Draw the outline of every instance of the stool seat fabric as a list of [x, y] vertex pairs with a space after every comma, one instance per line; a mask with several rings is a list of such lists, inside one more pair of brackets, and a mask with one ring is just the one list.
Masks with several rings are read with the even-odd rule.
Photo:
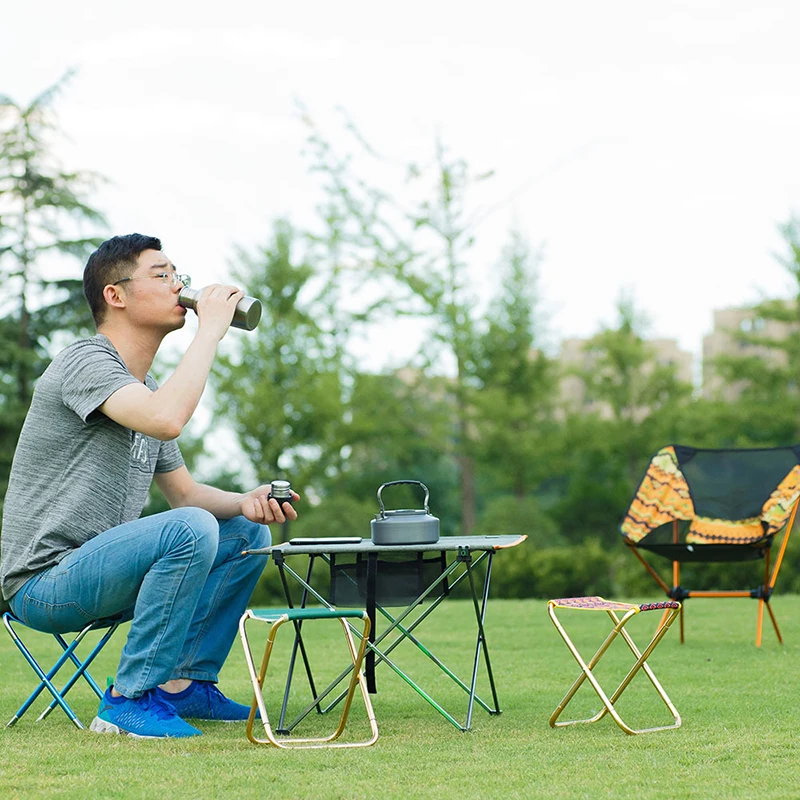
[[253, 617], [265, 621], [276, 620], [284, 616], [290, 621], [297, 620], [320, 619], [363, 618], [364, 611], [357, 609], [334, 609], [307, 607], [303, 608], [264, 609], [251, 611]]
[[636, 608], [640, 611], [657, 610], [680, 608], [680, 604], [675, 601], [664, 601], [642, 604], [633, 604], [616, 601], [608, 601], [598, 596], [561, 598], [548, 601], [560, 608], [609, 611], [609, 610], [626, 611]]

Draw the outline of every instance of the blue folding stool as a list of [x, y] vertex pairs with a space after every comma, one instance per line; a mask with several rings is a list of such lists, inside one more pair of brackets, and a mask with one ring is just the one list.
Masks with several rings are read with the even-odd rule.
[[[81, 677], [87, 682], [99, 698], [104, 694], [87, 669], [125, 619], [120, 617], [92, 621], [77, 633], [69, 643], [60, 633], [51, 633], [64, 652], [53, 666], [46, 672], [36, 660], [15, 629], [15, 625], [35, 630], [20, 620], [10, 610], [2, 614], [3, 624], [17, 647], [40, 680], [39, 684], [7, 724], [6, 727], [12, 727], [26, 712], [45, 688], [49, 691], [53, 698], [50, 704], [40, 715], [37, 720], [43, 720], [58, 704], [77, 728], [84, 729], [83, 725], [64, 697]], [[89, 632], [106, 629], [100, 639], [85, 658], [81, 659], [75, 651]], [[52, 681], [54, 677], [69, 660], [76, 669], [60, 691]]]

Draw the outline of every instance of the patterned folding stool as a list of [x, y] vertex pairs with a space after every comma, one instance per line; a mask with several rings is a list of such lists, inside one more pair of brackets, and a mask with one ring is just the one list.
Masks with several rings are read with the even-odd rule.
[[[364, 677], [361, 669], [368, 643], [371, 623], [367, 612], [363, 610], [316, 608], [290, 608], [286, 609], [259, 611], [247, 610], [240, 619], [239, 631], [254, 692], [254, 697], [246, 729], [247, 736], [254, 744], [269, 744], [284, 749], [365, 747], [374, 744], [378, 738], [378, 727]], [[343, 628], [352, 664], [352, 672], [337, 728], [330, 736], [315, 738], [276, 737], [268, 718], [263, 692], [264, 683], [277, 632], [281, 626], [288, 622], [293, 622], [297, 644], [300, 641], [300, 627], [306, 620], [338, 619]], [[349, 714], [356, 688], [360, 689], [372, 735], [364, 741], [350, 742], [335, 742], [344, 730]], [[269, 629], [260, 671], [256, 673], [256, 668], [247, 634], [247, 621], [269, 624]], [[348, 619], [360, 619], [363, 623], [358, 651], [351, 632], [356, 629], [349, 623]], [[253, 732], [253, 728], [258, 710], [267, 739], [258, 738]], [[314, 697], [311, 707], [317, 704], [319, 698]]]
[[[583, 671], [551, 716], [549, 722], [551, 727], [561, 727], [579, 723], [589, 723], [598, 721], [608, 713], [625, 733], [633, 735], [677, 728], [681, 726], [680, 716], [646, 661], [680, 612], [681, 604], [676, 601], [666, 601], [647, 604], [635, 604], [607, 601], [600, 596], [553, 599], [548, 602], [548, 612], [555, 626]], [[624, 722], [614, 706], [640, 669], [644, 670], [651, 683], [673, 717], [674, 724], [641, 729], [634, 729]], [[556, 610], [593, 611], [605, 611], [613, 622], [613, 628], [592, 658], [587, 663], [580, 654], [556, 614]], [[609, 698], [592, 672], [618, 635], [622, 636], [635, 657], [636, 661], [620, 684]], [[603, 704], [603, 708], [594, 717], [559, 722], [558, 718], [581, 686], [588, 679]], [[625, 628], [627, 622], [642, 611], [663, 610], [663, 616], [650, 642], [641, 653]]]

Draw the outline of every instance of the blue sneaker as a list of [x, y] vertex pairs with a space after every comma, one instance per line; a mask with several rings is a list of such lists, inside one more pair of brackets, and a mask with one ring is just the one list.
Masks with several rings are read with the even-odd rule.
[[145, 738], [186, 737], [201, 735], [200, 731], [182, 720], [178, 715], [172, 705], [162, 699], [156, 690], [150, 690], [140, 697], [135, 699], [112, 696], [110, 686], [101, 699], [97, 715], [91, 723], [90, 730], [99, 733], [110, 733], [127, 735], [132, 737]]
[[244, 705], [231, 700], [223, 695], [214, 683], [206, 681], [194, 680], [188, 688], [178, 693], [169, 693], [160, 688], [156, 689], [158, 696], [172, 706], [181, 718], [235, 722], [248, 720], [251, 706]]

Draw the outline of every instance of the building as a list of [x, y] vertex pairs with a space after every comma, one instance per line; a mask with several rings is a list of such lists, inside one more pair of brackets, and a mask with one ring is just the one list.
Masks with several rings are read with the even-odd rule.
[[[562, 370], [562, 376], [560, 380], [560, 406], [566, 410], [581, 413], [596, 413], [605, 418], [610, 418], [613, 413], [606, 403], [586, 398], [586, 388], [582, 379], [577, 375], [569, 373], [574, 370], [591, 371], [595, 366], [596, 355], [586, 349], [591, 339], [565, 339], [562, 343], [559, 360]], [[688, 384], [693, 384], [693, 354], [681, 349], [675, 339], [659, 338], [646, 341], [653, 353], [653, 360], [645, 364], [643, 370], [645, 374], [656, 366], [674, 365], [677, 379]]]
[[[736, 357], [755, 356], [776, 367], [786, 366], [788, 362], [786, 351], [747, 340], [748, 336], [781, 341], [786, 338], [793, 329], [797, 331], [798, 323], [789, 323], [763, 317], [755, 307], [735, 307], [713, 311], [713, 331], [703, 338], [703, 370], [702, 397], [710, 399], [736, 400], [744, 387], [740, 384], [727, 384], [719, 373], [715, 362], [721, 356], [731, 356]], [[786, 301], [786, 306], [790, 308], [792, 301]]]

